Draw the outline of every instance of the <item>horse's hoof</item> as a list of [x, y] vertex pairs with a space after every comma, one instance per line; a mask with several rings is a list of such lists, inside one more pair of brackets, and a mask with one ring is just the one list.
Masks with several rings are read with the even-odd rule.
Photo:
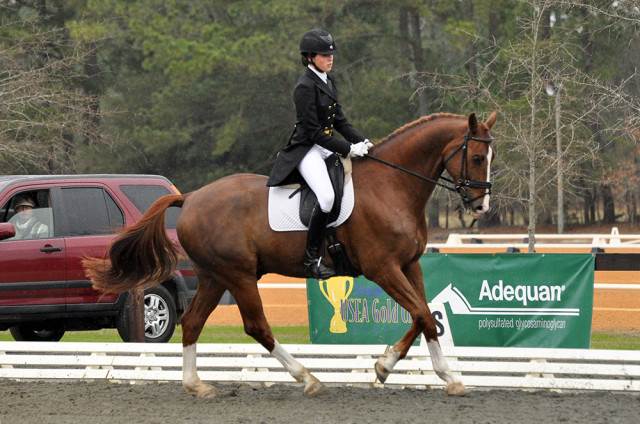
[[375, 363], [375, 372], [380, 383], [384, 384], [386, 380], [390, 374], [390, 370], [389, 370], [382, 365], [381, 365], [379, 361]]
[[218, 396], [218, 392], [216, 388], [210, 385], [201, 383], [195, 386], [184, 386], [186, 393], [197, 393], [197, 396], [202, 399], [210, 399], [214, 398]]
[[458, 381], [459, 382], [454, 382], [447, 384], [445, 390], [448, 395], [455, 396], [460, 396], [464, 395], [468, 393], [468, 389], [465, 387], [463, 383]]
[[211, 387], [206, 390], [198, 392], [198, 397], [202, 399], [212, 399], [218, 397], [218, 392], [216, 388], [212, 387]]
[[314, 378], [314, 380], [308, 384], [305, 388], [304, 392], [306, 396], [312, 397], [320, 395], [326, 392], [326, 386], [318, 380]]

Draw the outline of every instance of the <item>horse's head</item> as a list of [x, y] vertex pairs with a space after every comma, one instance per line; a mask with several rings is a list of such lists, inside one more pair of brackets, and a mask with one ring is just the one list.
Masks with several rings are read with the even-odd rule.
[[489, 131], [496, 121], [497, 117], [497, 110], [492, 112], [485, 123], [478, 122], [474, 113], [469, 116], [467, 128], [450, 142], [443, 151], [444, 163], [447, 170], [452, 177], [456, 190], [460, 195], [466, 209], [471, 211], [474, 217], [478, 217], [490, 210], [490, 195], [492, 183], [490, 181], [490, 166], [496, 154], [491, 144], [493, 139]]

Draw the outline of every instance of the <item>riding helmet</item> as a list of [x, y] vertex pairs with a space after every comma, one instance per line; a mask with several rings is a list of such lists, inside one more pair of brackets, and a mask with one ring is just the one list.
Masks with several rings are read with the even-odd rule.
[[300, 54], [334, 54], [339, 51], [332, 37], [328, 32], [321, 29], [313, 29], [304, 34], [300, 43]]

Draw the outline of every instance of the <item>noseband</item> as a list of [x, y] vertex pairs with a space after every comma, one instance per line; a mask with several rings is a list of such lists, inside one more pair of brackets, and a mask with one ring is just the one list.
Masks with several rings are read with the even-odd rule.
[[[467, 146], [469, 140], [486, 143], [490, 143], [495, 139], [492, 137], [485, 138], [470, 135], [469, 129], [467, 129], [463, 143], [454, 150], [445, 160], [443, 164], [446, 165], [447, 162], [460, 151], [462, 151], [462, 157], [460, 173], [457, 183], [450, 179], [440, 176], [439, 178], [453, 185], [453, 186], [448, 185], [416, 173], [407, 169], [368, 154], [365, 156], [379, 162], [444, 188], [453, 192], [457, 192], [460, 196], [466, 209], [473, 201], [486, 195], [491, 195], [492, 182], [486, 182], [468, 179], [468, 167], [465, 166], [467, 157]], [[469, 198], [469, 191], [465, 188], [476, 188], [488, 190], [487, 192], [473, 198]]]

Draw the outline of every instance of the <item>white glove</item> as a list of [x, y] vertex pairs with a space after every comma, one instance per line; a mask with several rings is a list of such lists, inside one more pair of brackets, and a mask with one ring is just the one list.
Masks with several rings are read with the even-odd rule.
[[370, 142], [369, 139], [365, 139], [364, 142], [367, 146], [367, 147], [369, 150], [372, 146], [373, 148], [373, 143]]
[[352, 157], [357, 157], [355, 156], [361, 157], [365, 155], [368, 151], [369, 147], [367, 146], [366, 141], [364, 141], [351, 145], [350, 150], [349, 156]]

